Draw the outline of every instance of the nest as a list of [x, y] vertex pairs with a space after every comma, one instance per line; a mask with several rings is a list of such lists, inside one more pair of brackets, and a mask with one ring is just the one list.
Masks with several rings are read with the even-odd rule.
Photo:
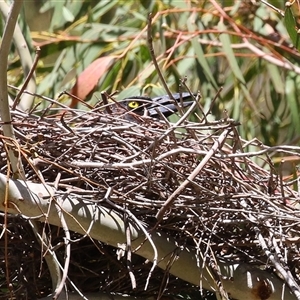
[[[27, 180], [40, 183], [42, 178], [48, 184], [57, 186], [60, 193], [71, 192], [82, 199], [110, 207], [112, 202], [131, 211], [148, 230], [155, 227], [174, 237], [179, 245], [186, 245], [195, 249], [209, 262], [212, 252], [216, 258], [232, 262], [245, 262], [276, 272], [259, 240], [258, 235], [264, 239], [270, 252], [285, 257], [284, 266], [290, 268], [295, 280], [299, 283], [298, 259], [299, 255], [298, 234], [300, 230], [298, 211], [294, 208], [299, 198], [293, 187], [294, 181], [283, 180], [283, 176], [275, 167], [271, 158], [281, 152], [299, 156], [297, 152], [285, 147], [270, 148], [255, 140], [246, 141], [239, 137], [237, 129], [238, 124], [230, 119], [209, 122], [205, 115], [196, 122], [187, 121], [189, 116], [184, 116], [176, 123], [154, 120], [148, 117], [135, 117], [136, 121], [125, 121], [123, 113], [119, 115], [108, 114], [102, 107], [87, 111], [69, 110], [58, 116], [54, 114], [54, 109], [27, 114], [16, 111], [12, 113], [16, 137]], [[171, 276], [167, 284], [162, 270], [156, 268], [147, 291], [143, 290], [151, 266], [141, 257], [135, 256], [133, 262], [134, 273], [137, 280], [137, 290], [132, 290], [125, 260], [118, 259], [116, 248], [86, 238], [73, 244], [69, 277], [83, 291], [94, 291], [103, 290], [109, 292], [135, 294], [146, 297], [155, 294], [191, 294], [199, 289]], [[47, 268], [42, 259], [41, 248], [37, 243], [27, 220], [20, 217], [10, 216], [7, 221], [7, 244], [1, 239], [1, 270], [5, 270], [5, 258], [8, 258], [8, 272], [2, 276], [1, 285], [5, 287], [7, 273], [14, 288], [1, 290], [3, 298], [13, 294], [19, 299], [36, 298], [51, 292], [51, 282]], [[54, 246], [62, 240], [64, 232], [55, 226], [44, 226]], [[1, 171], [4, 175], [8, 171], [3, 139], [0, 146], [2, 155]], [[57, 255], [62, 261], [64, 253], [62, 249], [57, 249]], [[73, 238], [79, 237], [78, 233], [73, 233]], [[107, 194], [109, 188], [109, 200]]]

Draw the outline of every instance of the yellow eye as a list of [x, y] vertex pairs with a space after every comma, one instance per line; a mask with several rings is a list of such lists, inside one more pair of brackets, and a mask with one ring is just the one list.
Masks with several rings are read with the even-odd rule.
[[139, 107], [141, 105], [136, 101], [132, 101], [128, 102], [128, 107], [132, 109], [135, 109]]

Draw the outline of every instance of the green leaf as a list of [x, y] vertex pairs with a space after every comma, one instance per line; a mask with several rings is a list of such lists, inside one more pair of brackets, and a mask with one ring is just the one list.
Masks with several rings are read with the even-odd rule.
[[[250, 93], [247, 87], [245, 79], [236, 59], [236, 57], [232, 49], [231, 45], [231, 41], [229, 36], [227, 33], [223, 33], [221, 34], [220, 35], [220, 42], [221, 40], [223, 50], [226, 57], [230, 66], [231, 70], [240, 83], [240, 87], [243, 92], [244, 95], [252, 109], [254, 110], [256, 114], [260, 114], [259, 113]], [[222, 21], [221, 20], [218, 24], [218, 29], [222, 32], [226, 32], [227, 28], [226, 27]]]
[[[220, 35], [220, 39], [225, 56], [226, 56], [232, 71], [236, 77], [240, 82], [244, 84], [246, 83], [243, 75], [238, 64], [234, 53], [231, 46], [231, 41], [229, 36], [227, 33], [223, 33], [221, 34]], [[226, 26], [220, 21], [218, 25], [218, 29], [222, 32], [226, 32], [227, 30]]]
[[[211, 71], [209, 64], [205, 56], [201, 45], [198, 40], [198, 38], [197, 36], [193, 38], [192, 37], [191, 41], [194, 51], [196, 55], [196, 58], [201, 66], [208, 79], [216, 90], [218, 89], [218, 85], [215, 80], [214, 76]], [[188, 18], [187, 25], [189, 31], [194, 32], [196, 29], [195, 25], [190, 22], [190, 18], [189, 20]]]
[[299, 35], [297, 25], [295, 19], [295, 18], [291, 9], [291, 6], [286, 4], [285, 14], [284, 19], [286, 28], [289, 35], [291, 39], [293, 44], [297, 49], [299, 52], [300, 50]]
[[73, 22], [75, 18], [71, 11], [67, 8], [64, 6], [62, 10], [62, 13], [65, 20], [69, 22]]
[[286, 84], [286, 96], [287, 104], [290, 108], [291, 118], [291, 124], [293, 124], [292, 126], [296, 129], [300, 128], [300, 124], [299, 113], [300, 115], [299, 106], [299, 100], [296, 95], [297, 95], [296, 91], [295, 90], [296, 87], [293, 79], [287, 79]]
[[269, 74], [273, 83], [273, 85], [277, 93], [282, 94], [284, 94], [284, 84], [281, 77], [280, 72], [277, 66], [270, 64], [267, 65], [268, 70], [268, 74]]
[[134, 96], [138, 96], [141, 95], [141, 91], [140, 86], [132, 86], [128, 88], [127, 88], [119, 93], [117, 97], [118, 101], [119, 100], [130, 97]]

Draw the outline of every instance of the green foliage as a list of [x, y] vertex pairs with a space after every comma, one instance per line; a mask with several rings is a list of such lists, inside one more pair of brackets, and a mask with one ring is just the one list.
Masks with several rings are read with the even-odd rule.
[[[186, 84], [194, 92], [200, 89], [202, 96], [201, 105], [207, 110], [219, 89], [223, 88], [219, 98], [213, 103], [211, 119], [224, 118], [224, 109], [228, 111], [229, 116], [240, 122], [239, 132], [246, 139], [257, 138], [270, 145], [293, 142], [298, 139], [300, 132], [299, 120], [300, 106], [298, 96], [300, 86], [298, 80], [300, 56], [298, 50], [290, 46], [292, 42], [299, 50], [296, 3], [284, 7], [281, 1], [269, 1], [269, 4], [250, 1], [151, 1], [57, 1], [47, 0], [38, 8], [32, 1], [24, 1], [25, 9], [20, 21], [23, 25], [29, 24], [33, 45], [41, 48], [38, 66], [36, 71], [38, 83], [38, 93], [55, 99], [64, 90], [71, 91], [77, 79], [81, 75], [81, 85], [77, 89], [83, 89], [82, 81], [87, 83], [92, 79], [97, 83], [94, 89], [88, 87], [87, 103], [94, 104], [100, 97], [99, 92], [105, 90], [109, 93], [120, 91], [120, 97], [136, 94], [147, 94], [154, 96], [165, 92], [150, 54], [147, 34], [148, 12], [152, 13], [151, 31], [155, 56], [161, 71], [170, 90], [175, 92], [181, 89], [181, 82], [186, 76]], [[18, 86], [22, 81], [22, 74], [17, 56], [13, 53], [9, 70], [10, 84]], [[98, 57], [111, 57], [113, 62], [106, 68], [99, 67], [87, 76], [82, 74]], [[60, 99], [67, 104], [71, 103], [70, 99]], [[35, 10], [35, 19], [29, 15]], [[86, 96], [86, 91], [78, 94]]]
[[300, 50], [299, 33], [299, 29], [297, 26], [297, 24], [293, 13], [291, 8], [292, 4], [290, 2], [286, 2], [286, 7], [284, 17], [286, 28], [294, 46], [298, 49], [298, 52]]

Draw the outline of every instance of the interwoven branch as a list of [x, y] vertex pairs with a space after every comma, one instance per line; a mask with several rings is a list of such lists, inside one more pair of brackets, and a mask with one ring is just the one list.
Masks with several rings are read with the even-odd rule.
[[[292, 271], [295, 281], [299, 284], [297, 261], [299, 256], [298, 236], [300, 220], [296, 205], [299, 197], [290, 183], [279, 178], [270, 157], [278, 152], [299, 156], [300, 150], [295, 147], [268, 148], [257, 141], [245, 141], [236, 134], [236, 122], [229, 119], [211, 122], [194, 122], [186, 121], [180, 125], [172, 126], [164, 121], [158, 121], [142, 116], [136, 124], [122, 119], [122, 115], [111, 115], [98, 108], [87, 112], [72, 110], [59, 117], [52, 114], [51, 110], [40, 118], [38, 114], [12, 113], [18, 146], [10, 145], [21, 155], [28, 181], [43, 182], [56, 187], [58, 194], [68, 193], [75, 197], [110, 207], [112, 202], [132, 213], [149, 231], [155, 227], [175, 237], [179, 245], [188, 245], [197, 249], [199, 255], [208, 256], [211, 250], [216, 257], [225, 261], [241, 261], [260, 266], [266, 266], [269, 258], [261, 248], [261, 241], [257, 237], [257, 230], [268, 244], [270, 237], [277, 239], [283, 246], [281, 255], [287, 257], [286, 263]], [[1, 172], [5, 173], [7, 166], [6, 156], [3, 147], [4, 143], [9, 142], [2, 136], [2, 151]], [[155, 216], [164, 206], [163, 213], [158, 221]], [[147, 277], [148, 268], [142, 276]], [[109, 200], [106, 193], [110, 189]], [[276, 250], [269, 247], [270, 252]], [[200, 164], [201, 168], [195, 173]]]

